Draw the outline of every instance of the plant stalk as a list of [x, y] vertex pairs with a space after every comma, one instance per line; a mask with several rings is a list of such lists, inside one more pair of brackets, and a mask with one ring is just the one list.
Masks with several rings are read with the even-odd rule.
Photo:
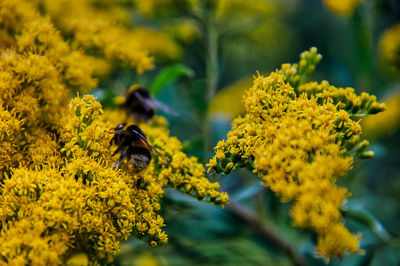
[[236, 215], [249, 225], [255, 230], [259, 232], [268, 242], [273, 244], [274, 246], [288, 257], [289, 257], [293, 264], [297, 266], [305, 266], [307, 265], [303, 258], [298, 254], [292, 246], [272, 229], [258, 219], [253, 216], [246, 208], [246, 207], [239, 203], [232, 203], [228, 206], [230, 206], [230, 211]]
[[210, 16], [209, 21], [206, 25], [207, 25], [206, 48], [207, 52], [206, 69], [207, 87], [206, 98], [208, 104], [215, 94], [217, 90], [218, 78], [218, 35], [214, 17]]

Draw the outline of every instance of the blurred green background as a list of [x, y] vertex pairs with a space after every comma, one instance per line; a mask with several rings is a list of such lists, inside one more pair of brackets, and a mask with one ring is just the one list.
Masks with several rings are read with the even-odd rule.
[[[179, 55], [172, 59], [165, 55], [156, 57], [155, 69], [140, 75], [121, 67], [100, 81], [99, 88], [92, 93], [99, 97], [105, 107], [115, 108], [114, 97], [122, 94], [131, 84], [139, 84], [149, 88], [157, 99], [179, 112], [179, 117], [158, 112], [168, 118], [171, 133], [181, 140], [187, 153], [199, 157], [204, 164], [212, 157], [212, 147], [229, 132], [231, 120], [245, 110], [241, 106], [241, 95], [250, 85], [257, 70], [262, 74], [267, 74], [287, 62], [297, 62], [300, 53], [314, 45], [324, 57], [311, 79], [319, 81], [326, 80], [338, 87], [354, 87], [358, 93], [366, 91], [377, 96], [380, 101], [392, 101], [387, 110], [393, 115], [379, 117], [383, 130], [377, 130], [377, 121], [369, 122], [365, 131], [375, 155], [374, 159], [355, 161], [355, 166], [348, 176], [338, 181], [341, 186], [346, 186], [353, 195], [347, 203], [349, 211], [345, 213], [346, 225], [352, 232], [362, 232], [361, 248], [367, 252], [363, 256], [353, 255], [331, 260], [329, 265], [400, 265], [400, 158], [399, 154], [400, 140], [400, 101], [393, 100], [400, 95], [400, 69], [393, 68], [382, 60], [380, 42], [383, 32], [400, 22], [400, 2], [395, 0], [369, 0], [348, 2], [359, 2], [345, 15], [338, 13], [321, 0], [264, 0], [248, 1], [223, 0], [217, 1], [166, 1], [151, 14], [144, 16], [136, 12], [134, 25], [160, 29], [171, 35], [179, 48]], [[152, 248], [138, 240], [133, 239], [124, 244], [114, 264], [121, 265], [246, 265], [324, 265], [324, 261], [314, 256], [315, 237], [312, 232], [291, 227], [291, 220], [288, 214], [290, 203], [283, 203], [270, 191], [259, 185], [259, 178], [242, 168], [224, 178], [211, 174], [210, 179], [219, 181], [230, 196], [231, 205], [223, 209], [205, 204], [173, 191], [168, 191], [162, 203], [169, 243], [165, 246]]]

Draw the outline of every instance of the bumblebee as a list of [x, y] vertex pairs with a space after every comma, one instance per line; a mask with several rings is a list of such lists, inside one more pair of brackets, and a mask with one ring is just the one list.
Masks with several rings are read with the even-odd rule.
[[132, 116], [135, 122], [138, 123], [146, 122], [153, 118], [157, 107], [166, 113], [177, 116], [179, 114], [164, 104], [160, 102], [153, 98], [147, 89], [138, 85], [132, 85], [125, 94], [125, 99], [121, 106], [128, 114], [128, 115]]
[[128, 124], [124, 123], [117, 126], [114, 130], [114, 135], [110, 142], [111, 144], [115, 143], [118, 147], [113, 154], [114, 155], [121, 152], [121, 155], [117, 162], [114, 164], [113, 169], [117, 168], [121, 161], [126, 157], [128, 161], [128, 163], [132, 165], [135, 173], [139, 173], [148, 168], [151, 161], [151, 153], [153, 152], [160, 156], [168, 165], [169, 163], [164, 156], [160, 154], [157, 150], [148, 143], [147, 138], [143, 131], [135, 124]]

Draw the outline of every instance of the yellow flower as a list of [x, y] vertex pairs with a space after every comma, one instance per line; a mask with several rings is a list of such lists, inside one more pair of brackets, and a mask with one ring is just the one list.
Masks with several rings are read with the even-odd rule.
[[191, 19], [179, 19], [181, 20], [174, 21], [170, 23], [169, 22], [163, 30], [169, 33], [177, 39], [181, 41], [185, 44], [190, 44], [195, 38], [199, 37], [200, 31], [199, 26], [197, 25], [195, 20]]
[[[80, 51], [72, 49], [62, 38], [60, 34], [54, 27], [48, 18], [43, 18], [31, 3], [27, 1], [3, 0], [0, 15], [0, 19], [6, 22], [4, 27], [13, 35], [9, 36], [15, 40], [11, 47], [16, 47], [16, 51], [12, 50], [6, 51], [6, 56], [11, 57], [16, 52], [23, 54], [25, 53], [43, 56], [58, 70], [63, 74], [59, 78], [63, 78], [66, 83], [75, 89], [79, 88], [83, 90], [88, 90], [96, 87], [96, 81], [91, 76], [93, 70], [91, 65], [87, 63], [86, 58]], [[38, 67], [37, 72], [32, 72], [32, 74], [40, 75], [41, 73]], [[76, 73], [85, 73], [84, 75]], [[16, 35], [17, 31], [20, 34]]]
[[361, 121], [364, 128], [365, 134], [370, 137], [377, 137], [394, 133], [398, 129], [400, 125], [400, 93], [398, 92], [386, 100], [387, 111], [374, 116], [367, 117]]
[[397, 24], [384, 31], [380, 39], [379, 46], [380, 54], [382, 61], [390, 67], [398, 71], [400, 70], [400, 24]]
[[340, 15], [347, 16], [348, 16], [352, 15], [354, 11], [357, 7], [363, 0], [324, 0], [324, 4], [332, 11]]
[[217, 115], [221, 113], [224, 115], [229, 116], [230, 119], [245, 112], [244, 108], [241, 104], [242, 95], [245, 90], [251, 85], [251, 77], [247, 77], [237, 81], [230, 85], [229, 85], [218, 92], [209, 105], [208, 112], [212, 115]]
[[[43, 130], [39, 134], [39, 129], [45, 125], [51, 125], [57, 120], [65, 102], [67, 101], [68, 93], [66, 86], [61, 82], [61, 75], [54, 64], [50, 61], [48, 57], [29, 53], [23, 55], [12, 50], [6, 50], [6, 55], [0, 58], [0, 82], [2, 85], [0, 91], [1, 118], [0, 120], [1, 126], [4, 130], [2, 134], [2, 151], [0, 151], [2, 170], [6, 172], [11, 168], [20, 165], [29, 165], [36, 161], [40, 161], [54, 153], [50, 149], [57, 147], [57, 144], [53, 144], [51, 135]], [[32, 145], [44, 152], [47, 149], [39, 144], [44, 142], [49, 145], [47, 150], [44, 154], [36, 156], [29, 152], [29, 146]], [[48, 163], [53, 162], [53, 159], [49, 158]]]
[[147, 50], [153, 55], [157, 57], [171, 60], [178, 59], [182, 54], [182, 49], [171, 39], [169, 35], [163, 32], [143, 27], [136, 27], [131, 33], [130, 38], [134, 39], [141, 43], [145, 43], [146, 50]]
[[[118, 61], [136, 69], [139, 74], [153, 67], [153, 56], [171, 59], [175, 59], [180, 56], [181, 52], [180, 47], [165, 33], [146, 28], [131, 28], [130, 15], [125, 8], [123, 10], [124, 5], [131, 4], [136, 1], [126, 1], [125, 3], [117, 1], [102, 1], [101, 5], [97, 4], [90, 0], [74, 1], [59, 0], [57, 1], [48, 0], [40, 2], [47, 14], [54, 20], [56, 26], [65, 34], [70, 36], [72, 43], [88, 52], [104, 58], [111, 62]], [[141, 11], [147, 12], [145, 6], [151, 5], [151, 1], [138, 1], [137, 8]], [[95, 70], [97, 73], [105, 70]], [[65, 12], [66, 7], [70, 12]]]
[[[0, 235], [1, 262], [26, 264], [34, 255], [36, 263], [62, 264], [71, 252], [84, 251], [90, 254], [90, 261], [104, 262], [109, 260], [111, 255], [119, 250], [119, 241], [127, 239], [132, 233], [146, 240], [153, 247], [168, 240], [162, 229], [164, 222], [162, 217], [156, 213], [161, 207], [159, 203], [164, 187], [168, 186], [202, 200], [217, 204], [227, 204], [228, 200], [226, 193], [218, 192], [219, 187], [218, 183], [211, 183], [204, 176], [205, 168], [194, 158], [188, 158], [181, 150], [181, 143], [175, 138], [169, 137], [165, 119], [155, 118], [151, 125], [141, 125], [151, 143], [171, 162], [172, 168], [158, 157], [154, 157], [148, 170], [139, 174], [134, 174], [128, 163], [123, 162], [117, 170], [112, 168], [118, 156], [113, 156], [110, 144], [112, 125], [104, 120], [102, 107], [93, 96], [87, 95], [82, 98], [78, 97], [71, 100], [66, 109], [60, 112], [58, 123], [52, 127], [57, 130], [57, 134], [53, 135], [42, 129], [36, 129], [26, 136], [26, 142], [34, 141], [28, 147], [28, 152], [31, 156], [27, 163], [31, 168], [21, 166], [9, 172], [0, 191], [0, 222], [3, 226]], [[10, 143], [7, 134], [19, 129], [19, 123], [13, 120], [9, 113], [4, 112], [5, 121], [0, 124], [5, 130], [2, 138], [6, 143]]]
[[[154, 30], [143, 28], [131, 29], [131, 15], [125, 5], [132, 5], [134, 1], [94, 1], [89, 0], [75, 1], [58, 0], [32, 1], [3, 0], [0, 15], [4, 29], [0, 29], [0, 36], [4, 36], [0, 47], [12, 47], [17, 41], [19, 46], [39, 53], [45, 52], [56, 58], [64, 57], [61, 61], [66, 70], [65, 74], [69, 85], [85, 91], [96, 86], [95, 80], [87, 72], [99, 75], [109, 74], [111, 63], [119, 62], [136, 69], [139, 74], [153, 67], [153, 55], [169, 59], [175, 59], [181, 55], [181, 49], [177, 44], [168, 34]], [[58, 30], [62, 32], [63, 36], [66, 36], [72, 45], [73, 49], [61, 40]], [[23, 34], [16, 38], [14, 33], [18, 33], [24, 29]], [[39, 10], [44, 13], [48, 18], [40, 17]], [[32, 46], [34, 39], [41, 45]], [[92, 64], [95, 59], [101, 64]], [[50, 22], [49, 17], [54, 24]]]
[[160, 264], [156, 256], [155, 256], [150, 253], [144, 253], [134, 260], [135, 261], [135, 265], [141, 265], [152, 266], [156, 266], [160, 265]]
[[[232, 129], [227, 136], [227, 140], [219, 142], [215, 148], [216, 154], [208, 165], [218, 173], [227, 174], [233, 169], [248, 165], [249, 160], [254, 161], [254, 172], [263, 180], [263, 184], [279, 195], [283, 201], [292, 201], [293, 205], [290, 212], [294, 226], [312, 229], [318, 234], [318, 252], [327, 258], [357, 251], [359, 238], [348, 231], [344, 226], [339, 209], [349, 195], [345, 188], [340, 188], [335, 185], [336, 178], [343, 176], [353, 167], [353, 156], [366, 157], [365, 150], [369, 143], [365, 141], [360, 142], [361, 128], [356, 118], [385, 110], [385, 106], [376, 102], [376, 97], [363, 93], [358, 97], [352, 88], [341, 89], [331, 86], [326, 82], [319, 83], [314, 82], [304, 83], [305, 79], [314, 69], [321, 58], [314, 47], [301, 54], [299, 64], [284, 64], [281, 69], [265, 77], [260, 75], [255, 78], [252, 86], [244, 94], [243, 103], [247, 111], [245, 115], [234, 120]], [[338, 238], [335, 234], [340, 234], [344, 238]]]
[[84, 253], [80, 253], [72, 256], [66, 263], [66, 265], [71, 266], [88, 266], [89, 264], [88, 256]]
[[23, 121], [17, 118], [16, 115], [15, 110], [9, 111], [4, 108], [3, 104], [0, 104], [0, 142], [1, 146], [0, 153], [0, 181], [4, 178], [7, 171], [6, 170], [18, 165], [23, 159], [22, 149], [19, 145], [20, 134], [22, 127]]
[[[92, 5], [92, 1], [46, 1], [0, 0], [0, 36], [7, 36], [1, 41], [0, 73], [0, 182], [0, 264], [24, 265], [29, 264], [37, 265], [44, 264], [55, 265], [64, 264], [73, 253], [86, 252], [89, 262], [103, 264], [110, 261], [119, 248], [119, 243], [132, 235], [145, 239], [152, 247], [165, 242], [169, 239], [163, 230], [164, 220], [158, 213], [164, 186], [169, 186], [202, 200], [217, 204], [225, 204], [229, 202], [226, 193], [218, 191], [220, 185], [208, 181], [204, 175], [204, 167], [194, 158], [187, 157], [182, 151], [180, 142], [175, 138], [169, 136], [166, 121], [160, 118], [155, 119], [152, 125], [142, 125], [151, 143], [169, 159], [174, 169], [155, 155], [146, 173], [134, 174], [128, 163], [122, 163], [116, 171], [113, 166], [118, 157], [110, 146], [110, 141], [115, 124], [108, 122], [100, 104], [93, 96], [76, 97], [68, 102], [70, 92], [75, 90], [86, 91], [94, 88], [97, 82], [93, 75], [107, 73], [112, 65], [104, 59], [117, 60], [127, 63], [141, 72], [151, 67], [152, 59], [128, 30], [114, 22], [126, 22], [125, 15], [116, 8], [109, 15], [104, 9], [101, 13]], [[61, 3], [71, 4], [72, 13], [64, 12]], [[52, 18], [42, 17], [37, 6]], [[64, 35], [52, 24], [54, 20]], [[102, 62], [101, 66], [94, 66], [94, 62]], [[97, 54], [86, 55], [89, 50]], [[103, 6], [112, 5], [106, 0]], [[69, 40], [65, 41], [62, 36], [68, 36]]]
[[144, 1], [138, 0], [134, 0], [136, 6], [139, 12], [143, 15], [147, 17], [152, 17], [157, 11], [163, 7], [165, 7], [169, 4], [173, 3], [173, 1], [171, 0], [150, 0]]
[[[328, 258], [337, 256], [337, 250], [346, 250], [350, 253], [358, 252], [358, 253], [362, 254], [362, 250], [359, 250], [358, 243], [362, 236], [359, 235], [355, 235], [350, 234], [348, 230], [342, 225], [335, 225], [330, 228], [331, 234], [330, 234], [318, 239], [318, 248], [317, 255], [321, 254]], [[326, 260], [329, 262], [329, 259]], [[346, 245], [344, 246], [344, 242]], [[339, 254], [342, 255], [342, 253]]]

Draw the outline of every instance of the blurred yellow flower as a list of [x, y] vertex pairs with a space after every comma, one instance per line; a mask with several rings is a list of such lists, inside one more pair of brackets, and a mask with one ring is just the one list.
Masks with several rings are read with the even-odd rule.
[[[55, 1], [51, 0], [48, 0], [38, 3], [53, 20], [55, 24], [65, 35], [70, 36], [74, 45], [85, 50], [90, 53], [99, 55], [111, 60], [116, 60], [125, 63], [130, 67], [134, 68], [140, 73], [152, 68], [152, 63], [153, 59], [149, 55], [144, 43], [141, 43], [134, 38], [126, 28], [121, 25], [121, 21], [127, 20], [124, 18], [120, 18], [121, 13], [107, 13], [108, 10], [118, 6], [119, 2], [104, 2], [104, 9], [97, 8], [95, 3], [89, 0], [75, 1], [59, 0]], [[116, 14], [117, 17], [111, 16]]]
[[133, 265], [140, 266], [144, 265], [147, 266], [156, 266], [160, 265], [160, 264], [156, 257], [150, 253], [144, 253], [144, 254], [139, 256], [139, 257], [135, 259]]
[[218, 19], [222, 19], [225, 17], [233, 16], [237, 16], [248, 17], [249, 14], [266, 14], [275, 11], [276, 5], [271, 1], [259, 0], [255, 0], [244, 4], [244, 2], [240, 0], [215, 0], [215, 9], [216, 15]]
[[229, 116], [229, 118], [233, 118], [245, 112], [245, 109], [241, 103], [242, 101], [242, 96], [245, 90], [250, 86], [252, 82], [250, 77], [245, 77], [221, 89], [215, 96], [210, 103], [208, 109], [209, 114], [214, 115], [221, 113], [225, 115]]
[[380, 51], [380, 55], [382, 59], [383, 63], [387, 64], [390, 67], [400, 72], [400, 24], [397, 24], [383, 32], [382, 36], [380, 38], [379, 47]]
[[163, 30], [168, 33], [175, 37], [177, 39], [181, 41], [185, 44], [187, 44], [191, 43], [194, 39], [200, 35], [200, 31], [199, 26], [194, 19], [179, 19], [179, 20], [173, 21], [169, 23], [165, 26]]
[[73, 255], [66, 263], [67, 266], [85, 266], [89, 265], [89, 263], [88, 256], [84, 253], [78, 253], [80, 254]]
[[237, 57], [237, 53], [242, 53], [243, 59], [248, 59], [250, 56], [248, 51], [256, 49], [255, 54], [264, 56], [268, 58], [279, 58], [286, 53], [289, 46], [288, 43], [292, 43], [293, 35], [293, 31], [283, 20], [284, 15], [291, 12], [292, 1], [281, 1], [259, 0], [248, 1], [236, 0], [216, 0], [211, 2], [215, 3], [215, 14], [217, 27], [221, 35], [226, 35], [231, 37], [224, 45], [228, 46], [235, 51], [230, 52]]
[[375, 116], [366, 117], [366, 118], [362, 120], [362, 125], [364, 129], [366, 135], [370, 138], [378, 137], [380, 136], [389, 135], [395, 132], [400, 126], [400, 94], [398, 91], [385, 101], [386, 103], [387, 109], [386, 111]]
[[140, 0], [134, 0], [136, 6], [139, 11], [142, 15], [146, 17], [150, 17], [154, 15], [156, 12], [158, 10], [169, 4], [173, 3], [173, 0], [148, 0], [144, 1]]
[[363, 0], [324, 0], [324, 4], [332, 11], [340, 15], [347, 16], [348, 16], [352, 15], [357, 7]]
[[181, 47], [176, 44], [170, 37], [167, 33], [143, 27], [136, 27], [131, 33], [131, 38], [137, 40], [142, 43], [146, 43], [146, 48], [150, 53], [158, 58], [164, 59], [173, 60], [177, 59], [181, 57], [182, 53]]

